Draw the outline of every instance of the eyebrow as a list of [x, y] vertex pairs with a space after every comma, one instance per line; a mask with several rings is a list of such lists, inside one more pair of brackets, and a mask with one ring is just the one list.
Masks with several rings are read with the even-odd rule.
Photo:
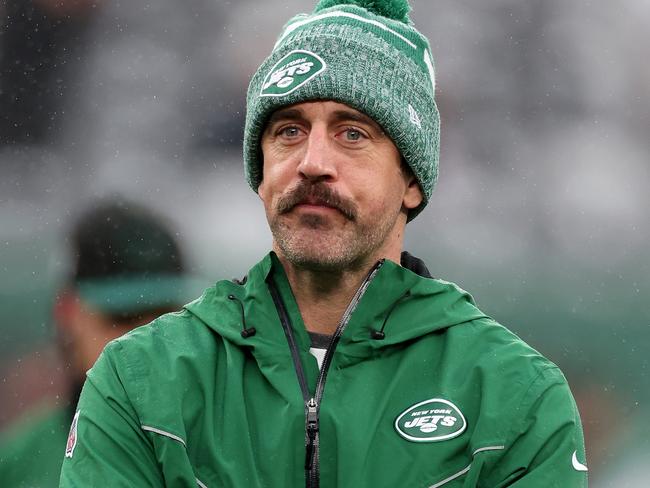
[[285, 109], [281, 109], [274, 112], [270, 116], [266, 125], [267, 129], [277, 122], [283, 120], [299, 120], [304, 119], [302, 112], [300, 110], [291, 108], [287, 108]]
[[379, 132], [382, 133], [384, 132], [381, 126], [370, 117], [360, 112], [351, 110], [338, 110], [333, 113], [332, 121], [337, 122], [341, 122], [348, 121], [361, 123], [366, 124], [372, 127]]
[[[348, 110], [340, 110], [334, 111], [331, 117], [331, 122], [343, 122], [348, 121], [366, 124], [372, 127], [383, 135], [384, 131], [382, 127], [370, 117], [358, 111], [352, 109]], [[288, 120], [304, 120], [304, 115], [301, 110], [294, 108], [286, 108], [284, 109], [280, 109], [272, 113], [266, 125], [267, 129], [279, 121]]]

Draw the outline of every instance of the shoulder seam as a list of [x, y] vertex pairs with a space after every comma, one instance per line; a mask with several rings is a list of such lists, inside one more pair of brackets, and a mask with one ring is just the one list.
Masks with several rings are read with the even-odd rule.
[[141, 429], [145, 431], [151, 432], [174, 440], [182, 444], [186, 448], [187, 446], [185, 440], [181, 438], [181, 437], [161, 429], [154, 427], [146, 425], [141, 425]]

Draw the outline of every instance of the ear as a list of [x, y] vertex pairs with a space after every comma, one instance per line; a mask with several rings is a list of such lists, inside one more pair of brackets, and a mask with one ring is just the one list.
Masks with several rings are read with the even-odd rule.
[[[264, 174], [266, 173], [264, 170], [264, 154], [262, 144], [262, 140], [259, 144], [258, 159], [258, 164], [262, 171], [262, 176], [259, 184], [257, 188], [256, 192], [259, 198], [264, 202], [264, 197], [263, 197], [265, 190], [265, 181]], [[266, 128], [264, 131], [266, 132]]]
[[423, 197], [421, 189], [419, 184], [417, 180], [413, 174], [409, 172], [409, 173], [406, 179], [407, 184], [403, 199], [403, 207], [409, 210], [416, 208], [422, 203]]
[[256, 193], [261, 200], [264, 201], [263, 197], [262, 196], [264, 193], [265, 188], [264, 179], [263, 179], [258, 186]]

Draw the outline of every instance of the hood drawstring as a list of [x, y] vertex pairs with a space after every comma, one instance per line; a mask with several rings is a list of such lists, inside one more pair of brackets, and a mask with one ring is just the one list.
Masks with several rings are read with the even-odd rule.
[[245, 339], [254, 336], [256, 333], [256, 329], [253, 327], [248, 328], [246, 325], [244, 310], [244, 307], [242, 301], [234, 295], [230, 294], [227, 299], [238, 302], [241, 310], [242, 321], [242, 325], [243, 329], [240, 335]]
[[392, 313], [396, 307], [399, 303], [410, 295], [410, 290], [402, 295], [399, 299], [395, 301], [387, 313], [383, 322], [382, 326], [380, 330], [373, 329], [371, 332], [371, 338], [377, 340], [384, 340], [385, 336], [384, 329], [389, 318]]

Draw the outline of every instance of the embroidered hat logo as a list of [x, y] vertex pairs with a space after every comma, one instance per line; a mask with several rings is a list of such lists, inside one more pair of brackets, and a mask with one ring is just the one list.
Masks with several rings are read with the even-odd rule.
[[404, 438], [413, 442], [434, 442], [446, 440], [456, 437], [463, 433], [467, 426], [466, 421], [460, 410], [450, 401], [434, 398], [419, 403], [410, 407], [397, 417], [394, 425], [398, 433]]
[[294, 91], [311, 80], [326, 69], [326, 63], [317, 54], [304, 50], [294, 50], [286, 55], [276, 63], [267, 75], [262, 85], [260, 96], [284, 96]]

